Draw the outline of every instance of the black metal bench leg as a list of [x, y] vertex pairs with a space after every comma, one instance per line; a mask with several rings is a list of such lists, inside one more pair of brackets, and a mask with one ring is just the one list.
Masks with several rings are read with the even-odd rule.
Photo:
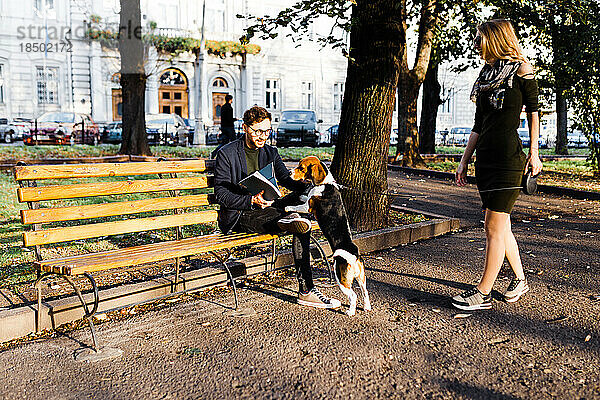
[[229, 268], [226, 263], [226, 260], [221, 257], [215, 252], [210, 252], [224, 267], [229, 278], [233, 289], [235, 304], [235, 310], [239, 309], [238, 308], [238, 300], [236, 288], [235, 281], [231, 272]]
[[37, 292], [37, 305], [36, 320], [35, 333], [39, 333], [41, 329], [41, 304], [42, 300], [41, 285], [42, 280], [47, 277], [54, 274], [49, 272], [47, 272], [40, 275], [38, 272], [38, 277], [34, 283], [34, 287]]
[[90, 329], [92, 338], [93, 346], [94, 351], [98, 352], [99, 347], [96, 335], [95, 327], [92, 319], [98, 308], [99, 298], [98, 289], [94, 279], [88, 272], [83, 274], [91, 283], [93, 288], [94, 298], [93, 307], [91, 311], [89, 310], [88, 306], [83, 297], [80, 290], [75, 283], [71, 280], [69, 276], [64, 275], [63, 277], [69, 282], [75, 291], [79, 299], [82, 304], [84, 311], [84, 318], [87, 319]]

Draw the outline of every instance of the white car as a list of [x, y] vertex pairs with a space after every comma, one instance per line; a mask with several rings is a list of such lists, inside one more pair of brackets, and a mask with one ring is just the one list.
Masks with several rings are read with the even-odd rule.
[[393, 129], [390, 136], [390, 145], [395, 146], [397, 145], [398, 141], [398, 129]]
[[449, 132], [447, 136], [447, 144], [457, 146], [466, 146], [471, 133], [471, 127], [452, 127]]
[[24, 134], [29, 132], [31, 121], [26, 119], [20, 118], [11, 119], [5, 118], [0, 118], [0, 141], [6, 143], [11, 143], [15, 141], [22, 141]]
[[567, 147], [583, 148], [588, 147], [588, 140], [586, 136], [581, 131], [577, 130], [573, 130], [572, 132], [568, 132], [567, 135]]
[[183, 146], [187, 146], [188, 135], [189, 133], [185, 123], [179, 115], [173, 114], [159, 113], [161, 114], [146, 114], [146, 130], [148, 137], [148, 141], [150, 145], [160, 145]]

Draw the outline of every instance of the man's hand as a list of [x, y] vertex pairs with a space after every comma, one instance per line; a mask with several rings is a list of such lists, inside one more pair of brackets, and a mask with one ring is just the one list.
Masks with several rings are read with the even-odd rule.
[[467, 175], [468, 165], [462, 162], [460, 162], [455, 173], [456, 183], [459, 186], [465, 186], [467, 183]]
[[252, 199], [251, 203], [262, 209], [263, 209], [272, 205], [274, 201], [268, 201], [263, 198], [264, 190], [259, 193], [253, 196]]

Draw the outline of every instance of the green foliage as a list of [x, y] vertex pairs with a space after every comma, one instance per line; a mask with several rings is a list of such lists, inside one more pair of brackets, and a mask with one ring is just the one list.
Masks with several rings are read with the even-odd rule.
[[570, 67], [574, 83], [568, 93], [575, 113], [574, 120], [574, 128], [580, 129], [587, 137], [590, 149], [589, 159], [594, 168], [594, 176], [600, 176], [600, 50], [598, 46], [600, 39], [600, 4], [589, 4], [590, 8], [577, 31], [578, 40], [571, 45], [578, 54], [577, 61], [573, 60], [569, 63], [575, 66]]
[[[187, 36], [170, 36], [153, 33], [157, 26], [155, 21], [150, 21], [148, 25], [151, 32], [143, 35], [143, 41], [147, 44], [155, 47], [160, 52], [174, 56], [187, 52], [197, 53], [201, 48], [201, 40]], [[208, 54], [223, 58], [230, 56], [240, 55], [244, 56], [248, 54], [255, 55], [259, 53], [261, 49], [259, 45], [229, 41], [223, 41], [205, 40], [205, 47]], [[118, 30], [112, 26], [100, 24], [100, 18], [92, 19], [86, 32], [87, 39], [98, 41], [104, 46], [111, 48], [116, 48], [119, 37]]]
[[347, 54], [347, 44], [343, 32], [349, 32], [352, 22], [350, 16], [350, 7], [357, 1], [339, 0], [300, 0], [296, 4], [281, 11], [276, 16], [265, 15], [261, 17], [257, 16], [237, 15], [237, 17], [249, 20], [252, 24], [246, 28], [246, 32], [240, 39], [240, 43], [247, 43], [256, 35], [263, 40], [273, 39], [279, 36], [279, 30], [283, 28], [285, 37], [290, 38], [294, 43], [304, 39], [315, 40], [310, 37], [310, 26], [319, 16], [326, 16], [333, 19], [332, 25], [329, 34], [322, 36], [316, 36], [316, 42], [336, 48], [341, 48], [345, 55]]
[[585, 30], [589, 19], [594, 17], [594, 9], [598, 9], [596, 0], [522, 0], [518, 1], [510, 0], [484, 0], [485, 4], [494, 7], [496, 11], [494, 17], [511, 19], [520, 37], [531, 44], [536, 50], [535, 55], [532, 61], [536, 68], [536, 75], [546, 101], [551, 100], [556, 88], [569, 88], [576, 82], [580, 64], [575, 61], [581, 57], [578, 48], [581, 43], [580, 31]]

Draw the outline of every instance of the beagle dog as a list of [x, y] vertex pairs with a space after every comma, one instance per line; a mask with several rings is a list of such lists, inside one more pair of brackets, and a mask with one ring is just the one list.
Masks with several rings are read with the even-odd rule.
[[303, 204], [285, 207], [285, 211], [313, 214], [319, 224], [321, 230], [333, 250], [334, 268], [336, 280], [342, 292], [348, 297], [350, 305], [346, 315], [352, 316], [356, 313], [357, 295], [352, 289], [353, 280], [356, 279], [362, 291], [365, 311], [372, 310], [366, 286], [366, 280], [364, 266], [359, 257], [358, 247], [353, 243], [350, 227], [338, 185], [326, 166], [317, 157], [309, 156], [302, 159], [294, 170], [292, 177], [296, 180], [308, 182], [314, 185], [306, 196], [299, 197]]

